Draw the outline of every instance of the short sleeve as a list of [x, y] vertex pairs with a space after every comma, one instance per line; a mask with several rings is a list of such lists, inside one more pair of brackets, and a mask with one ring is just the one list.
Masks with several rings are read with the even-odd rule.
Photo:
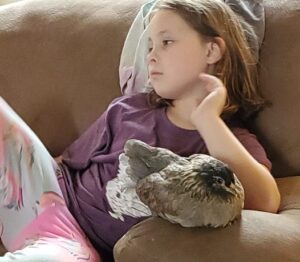
[[268, 168], [268, 170], [271, 170], [272, 166], [271, 162], [268, 158], [265, 150], [254, 134], [250, 133], [247, 129], [241, 128], [234, 128], [231, 130], [236, 137], [245, 148], [252, 156], [257, 161]]

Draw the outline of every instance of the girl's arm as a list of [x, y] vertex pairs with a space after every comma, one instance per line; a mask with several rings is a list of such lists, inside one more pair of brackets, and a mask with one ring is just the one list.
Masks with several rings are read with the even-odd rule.
[[198, 130], [201, 134], [206, 144], [210, 154], [220, 160], [228, 164], [235, 174], [237, 175], [243, 186], [245, 191], [245, 209], [252, 209], [276, 213], [278, 210], [280, 201], [280, 197], [278, 189], [274, 179], [266, 167], [257, 162], [248, 152], [232, 133], [220, 117], [210, 117], [205, 123], [205, 125], [199, 125]]
[[226, 98], [226, 90], [220, 80], [212, 76], [202, 75], [201, 77], [205, 84], [208, 94], [202, 101], [199, 106], [196, 107], [191, 116], [191, 120], [203, 138], [210, 154], [216, 158], [228, 164], [235, 174], [237, 175], [243, 186], [245, 191], [245, 208], [276, 213], [278, 210], [280, 202], [280, 195], [275, 180], [266, 167], [257, 162], [248, 152], [230, 130], [220, 116], [224, 106]]

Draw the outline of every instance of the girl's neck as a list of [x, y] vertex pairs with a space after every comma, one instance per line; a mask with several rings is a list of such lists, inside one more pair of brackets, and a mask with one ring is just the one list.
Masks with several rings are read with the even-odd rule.
[[184, 129], [190, 130], [194, 130], [196, 129], [194, 125], [192, 124], [190, 120], [190, 116], [192, 112], [194, 109], [193, 105], [182, 101], [173, 101], [173, 106], [169, 106], [166, 111], [167, 116], [168, 118], [174, 125]]

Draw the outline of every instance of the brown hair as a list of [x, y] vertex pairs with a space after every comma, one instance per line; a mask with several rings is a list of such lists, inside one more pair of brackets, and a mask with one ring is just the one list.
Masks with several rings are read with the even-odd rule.
[[[177, 13], [194, 29], [203, 37], [211, 41], [216, 37], [220, 37], [225, 41], [226, 48], [222, 58], [215, 64], [215, 68], [213, 74], [221, 80], [227, 89], [228, 97], [221, 118], [226, 119], [235, 114], [245, 120], [261, 109], [266, 103], [258, 88], [258, 81], [257, 60], [255, 56], [255, 51], [249, 47], [249, 42], [250, 38], [256, 37], [252, 28], [225, 3], [220, 0], [162, 0], [157, 2], [156, 6], [154, 7], [152, 17], [159, 10], [171, 10]], [[157, 95], [153, 89], [149, 94], [149, 100], [151, 105], [158, 107], [172, 105], [172, 100], [164, 99]]]

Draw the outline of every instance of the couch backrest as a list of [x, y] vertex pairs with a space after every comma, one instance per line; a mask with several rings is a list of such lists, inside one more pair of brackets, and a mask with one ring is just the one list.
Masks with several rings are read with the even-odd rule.
[[278, 176], [300, 175], [300, 73], [300, 0], [265, 0], [266, 22], [266, 30], [265, 37], [261, 51], [261, 81], [262, 89], [265, 95], [273, 105], [261, 113], [255, 124], [259, 136], [266, 148], [269, 156], [273, 163], [273, 175]]
[[0, 7], [0, 93], [38, 135], [53, 155], [57, 155], [86, 129], [101, 113], [113, 98], [120, 95], [118, 79], [118, 67], [122, 46], [131, 23], [143, 1], [142, 0], [120, 1], [103, 0], [99, 1], [89, 0], [26, 0]]
[[[26, 0], [0, 8], [0, 93], [25, 120], [38, 135], [53, 155], [57, 155], [93, 122], [111, 100], [120, 94], [118, 83], [118, 65], [122, 46], [129, 27], [139, 8], [146, 0], [113, 1], [109, 0], [96, 1], [92, 0]], [[261, 82], [264, 94], [274, 105], [261, 113], [254, 125], [260, 140], [265, 146], [274, 166], [273, 170], [274, 176], [284, 176], [300, 174], [300, 122], [298, 118], [300, 111], [300, 75], [300, 48], [298, 48], [300, 40], [300, 0], [265, 0], [266, 14], [266, 32], [261, 54]]]

